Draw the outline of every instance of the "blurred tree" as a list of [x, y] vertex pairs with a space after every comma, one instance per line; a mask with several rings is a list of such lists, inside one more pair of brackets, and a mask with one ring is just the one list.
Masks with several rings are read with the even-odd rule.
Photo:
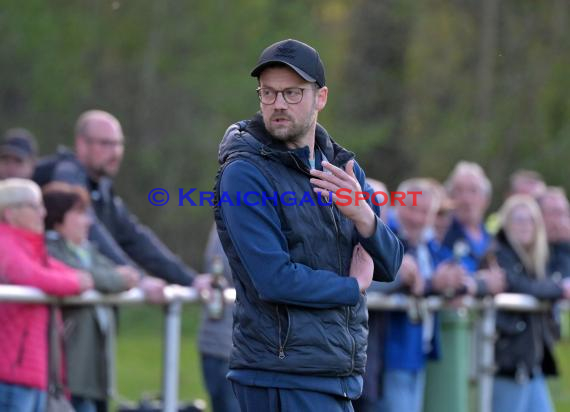
[[[370, 176], [386, 181], [393, 189], [402, 178], [422, 174], [444, 179], [455, 162], [463, 158], [480, 162], [488, 169], [497, 189], [496, 200], [509, 172], [520, 167], [534, 168], [542, 172], [550, 183], [566, 185], [564, 165], [570, 151], [570, 40], [568, 29], [570, 2], [563, 0], [540, 2], [529, 0], [435, 1], [391, 0], [239, 0], [186, 1], [116, 0], [26, 0], [2, 0], [0, 10], [0, 129], [21, 125], [37, 134], [43, 154], [53, 151], [58, 143], [72, 144], [73, 122], [82, 111], [92, 108], [108, 109], [122, 121], [127, 138], [126, 158], [117, 181], [118, 190], [143, 221], [154, 227], [170, 246], [198, 267], [205, 237], [212, 220], [211, 207], [178, 207], [178, 188], [211, 190], [217, 167], [217, 146], [226, 127], [232, 122], [249, 117], [258, 109], [254, 80], [248, 74], [262, 49], [274, 41], [293, 36], [317, 47], [326, 64], [330, 103], [319, 119], [340, 143], [355, 151]], [[163, 207], [150, 206], [146, 196], [153, 187], [163, 187], [171, 192], [171, 202]]]
[[341, 102], [337, 107], [343, 114], [343, 122], [332, 129], [333, 135], [338, 134], [351, 149], [365, 154], [359, 156], [369, 175], [380, 179], [394, 187], [414, 166], [405, 148], [406, 141], [402, 138], [404, 133], [404, 120], [407, 102], [405, 67], [411, 28], [414, 23], [415, 2], [411, 1], [386, 0], [382, 1], [368, 0], [356, 1], [350, 16], [350, 30], [349, 43], [343, 63], [343, 82], [338, 98]]

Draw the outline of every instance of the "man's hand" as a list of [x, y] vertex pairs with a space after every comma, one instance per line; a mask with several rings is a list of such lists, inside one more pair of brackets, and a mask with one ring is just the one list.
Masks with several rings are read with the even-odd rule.
[[420, 272], [416, 261], [414, 257], [408, 254], [405, 254], [402, 261], [402, 264], [398, 273], [401, 278], [403, 283], [408, 286], [412, 294], [416, 296], [420, 296], [423, 295], [425, 288], [425, 282]]
[[80, 292], [84, 292], [85, 291], [93, 288], [94, 286], [94, 282], [92, 277], [90, 273], [81, 270], [77, 270], [76, 273], [79, 282]]
[[435, 272], [432, 277], [432, 286], [434, 290], [448, 297], [453, 296], [458, 289], [464, 285], [464, 280], [467, 275], [466, 271], [460, 264], [445, 262], [436, 267]]
[[504, 292], [506, 289], [506, 276], [504, 271], [499, 266], [495, 265], [487, 269], [477, 272], [476, 277], [483, 280], [490, 294], [495, 295]]
[[208, 294], [211, 289], [211, 285], [212, 281], [213, 278], [211, 274], [207, 273], [203, 274], [200, 274], [196, 276], [194, 280], [192, 285], [197, 291], [200, 295]]
[[139, 282], [140, 278], [140, 274], [137, 270], [130, 266], [125, 265], [123, 266], [117, 266], [115, 269], [121, 276], [127, 285], [128, 289], [135, 287]]
[[[320, 171], [314, 169], [310, 171], [313, 177], [309, 180], [315, 186], [313, 190], [318, 194], [323, 196], [328, 200], [331, 195], [340, 212], [353, 221], [360, 235], [366, 238], [371, 237], [376, 228], [376, 222], [373, 210], [369, 206], [365, 199], [368, 193], [363, 191], [354, 173], [354, 160], [350, 160], [347, 164], [344, 171], [328, 162], [324, 161], [322, 163], [324, 170]], [[340, 192], [342, 196], [340, 199], [337, 195], [338, 189], [346, 189]]]
[[350, 268], [350, 276], [356, 279], [358, 283], [360, 292], [363, 293], [370, 285], [372, 281], [374, 269], [374, 264], [372, 259], [360, 244], [357, 244], [354, 248]]
[[145, 293], [145, 297], [152, 303], [165, 303], [164, 288], [167, 284], [164, 280], [148, 276], [144, 276], [139, 282], [139, 286], [143, 291]]

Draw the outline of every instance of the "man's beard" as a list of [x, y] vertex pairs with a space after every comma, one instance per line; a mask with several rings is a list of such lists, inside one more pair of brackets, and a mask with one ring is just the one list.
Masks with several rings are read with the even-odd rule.
[[102, 164], [104, 165], [99, 165], [91, 169], [91, 174], [92, 176], [97, 178], [97, 179], [105, 177], [112, 178], [116, 176], [118, 170], [109, 170], [109, 166], [106, 164]]
[[[311, 114], [301, 123], [296, 123], [287, 113], [276, 113], [270, 118], [269, 122], [265, 124], [266, 128], [270, 135], [276, 139], [285, 143], [293, 143], [302, 140], [314, 124], [316, 113], [313, 106]], [[284, 128], [276, 127], [272, 127], [271, 120], [275, 117], [281, 117], [286, 118], [289, 122], [289, 127]]]
[[310, 122], [305, 122], [302, 124], [291, 124], [291, 126], [287, 128], [273, 128], [270, 124], [267, 128], [268, 132], [276, 139], [286, 143], [289, 142], [295, 142], [300, 140], [306, 134], [310, 127]]

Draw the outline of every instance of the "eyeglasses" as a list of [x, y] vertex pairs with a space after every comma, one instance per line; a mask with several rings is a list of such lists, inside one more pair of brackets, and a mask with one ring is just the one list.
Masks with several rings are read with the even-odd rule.
[[39, 203], [24, 202], [16, 204], [12, 207], [17, 208], [23, 208], [27, 207], [32, 209], [36, 211], [40, 211], [45, 209], [43, 203]]
[[281, 93], [284, 100], [289, 104], [296, 104], [300, 103], [303, 97], [304, 90], [308, 90], [305, 88], [295, 87], [287, 88], [280, 90], [276, 90], [269, 88], [262, 87], [258, 87], [256, 90], [259, 98], [262, 104], [270, 105], [275, 103], [278, 94]]
[[113, 149], [117, 147], [122, 147], [124, 146], [124, 142], [110, 139], [97, 139], [89, 137], [85, 137], [86, 142], [90, 144], [98, 145], [106, 149]]

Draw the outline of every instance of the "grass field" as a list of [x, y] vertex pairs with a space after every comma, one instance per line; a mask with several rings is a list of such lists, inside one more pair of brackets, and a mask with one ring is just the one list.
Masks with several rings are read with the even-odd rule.
[[[161, 389], [162, 369], [162, 354], [163, 314], [160, 307], [133, 307], [121, 309], [119, 331], [117, 343], [117, 384], [120, 397], [132, 400], [139, 400], [143, 395], [154, 396], [159, 394]], [[180, 359], [179, 396], [181, 400], [208, 399], [202, 382], [200, 364], [196, 339], [199, 322], [199, 307], [191, 306], [185, 306], [182, 321], [182, 335]]]
[[[132, 400], [139, 399], [143, 394], [154, 395], [159, 394], [161, 387], [162, 335], [162, 310], [157, 307], [134, 307], [121, 309], [120, 328], [117, 347], [117, 373], [119, 394], [123, 397]], [[183, 315], [180, 370], [180, 400], [188, 400], [200, 398], [207, 401], [207, 396], [202, 382], [196, 340], [199, 318], [199, 307], [191, 306], [186, 306]], [[557, 354], [561, 377], [550, 381], [551, 393], [558, 412], [570, 412], [570, 341], [567, 340], [558, 345]]]

